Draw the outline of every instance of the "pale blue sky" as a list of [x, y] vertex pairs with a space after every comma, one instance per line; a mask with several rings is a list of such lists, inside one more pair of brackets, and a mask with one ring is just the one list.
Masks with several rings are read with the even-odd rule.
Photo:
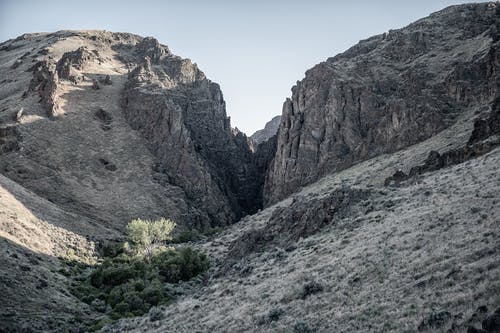
[[248, 134], [260, 128], [276, 114], [280, 114], [283, 100], [291, 95], [290, 88], [304, 76], [304, 72], [315, 64], [348, 48], [360, 40], [394, 28], [399, 28], [446, 6], [465, 2], [450, 0], [372, 0], [328, 1], [262, 0], [244, 1], [200, 0], [172, 1], [82, 0], [78, 1], [62, 0], [0, 0], [0, 41], [6, 40], [27, 32], [55, 31], [65, 29], [100, 29], [135, 33], [144, 36], [152, 36], [168, 46], [176, 54], [195, 61], [210, 79], [220, 84], [227, 104], [227, 111], [232, 120], [232, 124]]

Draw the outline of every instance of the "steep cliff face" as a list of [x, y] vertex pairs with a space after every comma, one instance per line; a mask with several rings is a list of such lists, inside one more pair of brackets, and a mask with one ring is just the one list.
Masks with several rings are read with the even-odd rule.
[[372, 37], [359, 43], [345, 52], [327, 60], [306, 72], [305, 78], [292, 88], [292, 98], [285, 100], [277, 143], [277, 151], [266, 178], [264, 193], [266, 203], [276, 202], [304, 185], [312, 182], [328, 173], [346, 168], [358, 162], [380, 154], [392, 152], [424, 140], [450, 126], [462, 116], [490, 109], [494, 98], [498, 93], [500, 56], [499, 35], [500, 9], [494, 2], [485, 4], [454, 6], [433, 14], [404, 28]]
[[201, 223], [211, 221], [216, 224], [226, 224], [239, 218], [242, 214], [255, 212], [254, 201], [258, 192], [251, 181], [255, 176], [250, 149], [244, 134], [232, 130], [225, 109], [225, 103], [218, 85], [208, 80], [202, 72], [189, 60], [172, 55], [167, 48], [161, 45], [154, 39], [146, 38], [135, 47], [138, 65], [130, 74], [123, 95], [123, 109], [128, 121], [134, 129], [138, 129], [148, 141], [152, 152], [157, 159], [155, 170], [160, 174], [163, 181], [179, 186], [184, 189], [196, 215], [189, 216], [192, 221]]

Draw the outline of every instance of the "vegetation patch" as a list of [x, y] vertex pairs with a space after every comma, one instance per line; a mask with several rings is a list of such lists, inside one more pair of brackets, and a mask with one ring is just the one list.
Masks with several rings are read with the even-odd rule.
[[[189, 280], [207, 271], [209, 267], [209, 262], [206, 255], [187, 247], [176, 249], [172, 247], [167, 247], [167, 241], [171, 240], [171, 233], [176, 224], [170, 220], [161, 219], [157, 221], [134, 220], [127, 226], [128, 242], [122, 243], [106, 243], [99, 250], [102, 259], [100, 263], [86, 268], [80, 267], [80, 276], [74, 280], [72, 291], [79, 299], [88, 304], [96, 311], [104, 313], [102, 317], [89, 329], [96, 330], [113, 321], [123, 317], [141, 316], [149, 312], [152, 307], [171, 303], [175, 297], [166, 286]], [[76, 274], [76, 270], [72, 270], [71, 274]], [[155, 317], [161, 316], [155, 313]]]

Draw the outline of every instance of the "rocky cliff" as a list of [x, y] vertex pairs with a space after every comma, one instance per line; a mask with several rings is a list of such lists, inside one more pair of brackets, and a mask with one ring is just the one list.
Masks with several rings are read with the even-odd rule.
[[190, 219], [202, 226], [209, 220], [215, 225], [226, 224], [235, 220], [245, 214], [255, 212], [258, 207], [254, 204], [259, 191], [252, 181], [256, 176], [252, 161], [252, 154], [244, 134], [231, 128], [225, 109], [225, 103], [218, 85], [208, 80], [200, 70], [189, 60], [172, 55], [167, 47], [160, 45], [155, 39], [145, 38], [136, 47], [135, 60], [139, 64], [130, 72], [123, 94], [123, 109], [126, 117], [132, 128], [139, 130], [149, 143], [151, 150], [157, 161], [155, 169], [163, 183], [174, 184], [184, 189], [191, 206]]
[[394, 30], [362, 41], [345, 52], [323, 62], [306, 72], [306, 76], [292, 88], [292, 98], [285, 100], [277, 143], [277, 151], [267, 176], [264, 192], [265, 200], [268, 204], [280, 200], [304, 185], [310, 183], [331, 172], [344, 169], [356, 163], [381, 154], [393, 152], [426, 139], [455, 123], [461, 116], [482, 112], [490, 108], [494, 97], [498, 94], [500, 57], [499, 40], [500, 9], [496, 3], [485, 3], [477, 5], [453, 6], [422, 19], [402, 29]]

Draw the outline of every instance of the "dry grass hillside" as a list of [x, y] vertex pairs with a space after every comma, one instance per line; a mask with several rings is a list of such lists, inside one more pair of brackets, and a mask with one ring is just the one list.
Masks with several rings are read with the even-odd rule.
[[384, 186], [385, 179], [399, 169], [407, 172], [413, 167], [423, 163], [431, 150], [443, 152], [459, 148], [467, 143], [472, 127], [471, 115], [464, 115], [454, 126], [432, 138], [395, 154], [383, 155], [322, 179], [285, 200], [241, 221], [208, 242], [199, 244], [218, 264], [206, 285], [163, 310], [164, 314], [158, 321], [158, 315], [123, 321], [102, 331], [162, 332], [466, 332], [469, 326], [480, 328], [482, 319], [500, 306], [500, 173], [500, 147], [483, 156], [414, 177], [395, 186]]
[[92, 227], [91, 223], [82, 224], [82, 219], [61, 209], [56, 205], [38, 196], [3, 176], [0, 175], [0, 288], [3, 299], [0, 309], [0, 331], [12, 332], [21, 331], [31, 332], [52, 331], [64, 331], [64, 326], [69, 324], [78, 326], [77, 318], [91, 318], [92, 311], [83, 303], [77, 301], [68, 291], [69, 282], [66, 276], [62, 274], [63, 265], [59, 258], [87, 262], [92, 262], [94, 257], [94, 242], [71, 230], [81, 231], [83, 227], [87, 233]]

